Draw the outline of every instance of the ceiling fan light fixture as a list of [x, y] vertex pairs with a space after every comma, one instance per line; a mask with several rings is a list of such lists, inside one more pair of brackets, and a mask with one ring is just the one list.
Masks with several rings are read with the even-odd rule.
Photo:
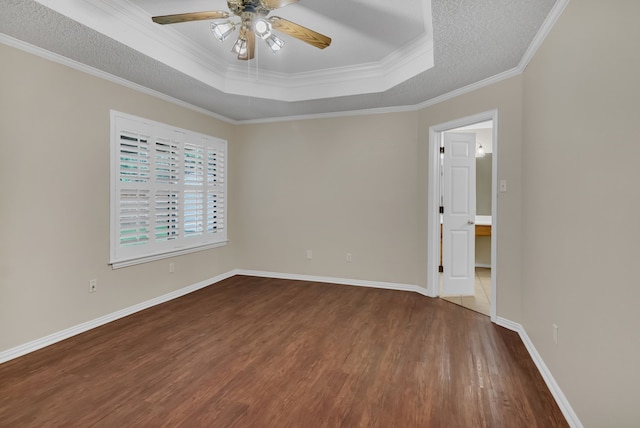
[[267, 38], [265, 40], [267, 44], [273, 53], [275, 55], [284, 45], [284, 41], [272, 34]]
[[247, 54], [247, 40], [242, 38], [238, 38], [232, 49], [232, 52], [238, 55], [239, 59], [241, 57], [245, 57]]
[[[214, 36], [218, 41], [223, 42], [239, 27], [239, 36], [232, 49], [239, 60], [250, 60], [255, 58], [256, 37], [264, 40], [274, 54], [281, 50], [286, 43], [272, 33], [274, 29], [289, 36], [311, 45], [319, 49], [324, 49], [331, 44], [331, 38], [296, 23], [277, 16], [267, 17], [274, 10], [297, 2], [300, 0], [228, 0], [227, 5], [231, 13], [219, 10], [176, 14], [157, 16], [152, 16], [152, 21], [161, 25], [173, 24], [207, 20], [217, 20], [210, 23], [210, 28]], [[230, 18], [235, 19], [240, 18], [240, 22], [233, 22]]]
[[219, 23], [213, 22], [211, 24], [211, 30], [215, 38], [221, 42], [227, 39], [230, 34], [234, 31], [236, 27], [234, 23], [227, 20]]
[[253, 24], [253, 28], [256, 35], [266, 41], [272, 34], [272, 27], [271, 23], [264, 19], [261, 18], [256, 20]]

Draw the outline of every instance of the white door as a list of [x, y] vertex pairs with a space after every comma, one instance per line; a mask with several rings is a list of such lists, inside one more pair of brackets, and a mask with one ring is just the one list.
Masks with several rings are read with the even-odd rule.
[[444, 212], [443, 217], [442, 251], [443, 271], [443, 295], [473, 295], [475, 287], [475, 225], [476, 203], [476, 161], [475, 157], [476, 137], [474, 133], [444, 133], [444, 140], [443, 178], [444, 182], [443, 197]]

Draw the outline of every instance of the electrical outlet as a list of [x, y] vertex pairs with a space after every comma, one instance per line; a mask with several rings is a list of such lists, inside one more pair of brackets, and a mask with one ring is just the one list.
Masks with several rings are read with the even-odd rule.
[[553, 336], [554, 344], [558, 345], [558, 326], [555, 324], [553, 324]]
[[169, 265], [169, 273], [174, 273], [175, 271], [175, 263], [171, 262]]
[[352, 253], [346, 253], [346, 262], [351, 263], [352, 261]]
[[310, 260], [314, 257], [313, 256], [312, 250], [308, 249], [306, 252], [306, 258]]
[[93, 293], [97, 291], [97, 279], [91, 279], [89, 282], [89, 293]]

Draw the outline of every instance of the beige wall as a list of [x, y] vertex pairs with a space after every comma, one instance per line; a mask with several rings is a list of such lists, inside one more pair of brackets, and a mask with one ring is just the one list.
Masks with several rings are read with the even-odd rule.
[[476, 236], [475, 241], [475, 258], [476, 266], [480, 266], [487, 267], [491, 265], [491, 236]]
[[[491, 215], [492, 193], [492, 153], [487, 153], [484, 157], [476, 158], [476, 215]], [[475, 255], [476, 265], [491, 265], [491, 236], [476, 236]], [[486, 133], [492, 134], [492, 130], [482, 130]]]
[[492, 154], [488, 153], [484, 157], [476, 158], [476, 215], [491, 215], [492, 191]]
[[[633, 0], [610, 1], [580, 0], [571, 2], [524, 74], [524, 106], [523, 201], [524, 210], [523, 325], [585, 427], [637, 427], [639, 423], [640, 345], [638, 329], [640, 325], [640, 291], [638, 275], [640, 224], [638, 217], [640, 210], [640, 140], [634, 129], [640, 117], [640, 27], [637, 21], [640, 16], [640, 2]], [[555, 345], [552, 338], [552, 323], [559, 326], [559, 343]]]
[[[114, 109], [229, 140], [232, 176], [230, 180], [231, 218], [234, 210], [234, 127], [217, 120], [0, 44], [0, 122], [1, 165], [0, 256], [0, 351], [10, 348], [203, 280], [235, 268], [234, 245], [176, 258], [115, 270], [107, 265], [109, 258], [109, 110]], [[98, 279], [98, 292], [88, 294], [88, 282], [92, 277]], [[169, 260], [176, 263], [176, 273], [168, 274]], [[237, 223], [231, 220], [231, 237]]]
[[[418, 169], [422, 163], [418, 158], [417, 113], [392, 114], [312, 120], [243, 126], [239, 134], [238, 156], [242, 159], [237, 186], [239, 197], [237, 221], [243, 226], [236, 238], [240, 243], [241, 267], [247, 269], [424, 285], [422, 272], [427, 268], [419, 249], [427, 243], [416, 231], [426, 218], [419, 218]], [[313, 250], [313, 260], [306, 260], [306, 249]], [[346, 263], [346, 252], [352, 253], [353, 263]]]
[[[487, 153], [484, 157], [476, 158], [476, 215], [491, 215], [492, 193], [492, 153]], [[475, 255], [476, 265], [491, 265], [491, 236], [476, 236]], [[483, 130], [487, 133], [491, 134], [493, 130]]]

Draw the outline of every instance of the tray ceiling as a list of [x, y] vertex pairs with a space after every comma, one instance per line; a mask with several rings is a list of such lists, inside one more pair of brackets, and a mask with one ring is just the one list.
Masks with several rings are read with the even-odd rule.
[[150, 16], [208, 10], [228, 10], [225, 0], [4, 0], [0, 17], [0, 32], [6, 35], [3, 40], [24, 42], [234, 121], [242, 121], [416, 105], [517, 68], [551, 12], [556, 0], [484, 0], [480, 3], [461, 0], [303, 0], [270, 13], [331, 36], [332, 45], [322, 51], [284, 34], [285, 46], [276, 56], [258, 42], [255, 61], [238, 61], [230, 51], [235, 41], [234, 35], [221, 44], [211, 35], [210, 20], [162, 26], [151, 22]]

